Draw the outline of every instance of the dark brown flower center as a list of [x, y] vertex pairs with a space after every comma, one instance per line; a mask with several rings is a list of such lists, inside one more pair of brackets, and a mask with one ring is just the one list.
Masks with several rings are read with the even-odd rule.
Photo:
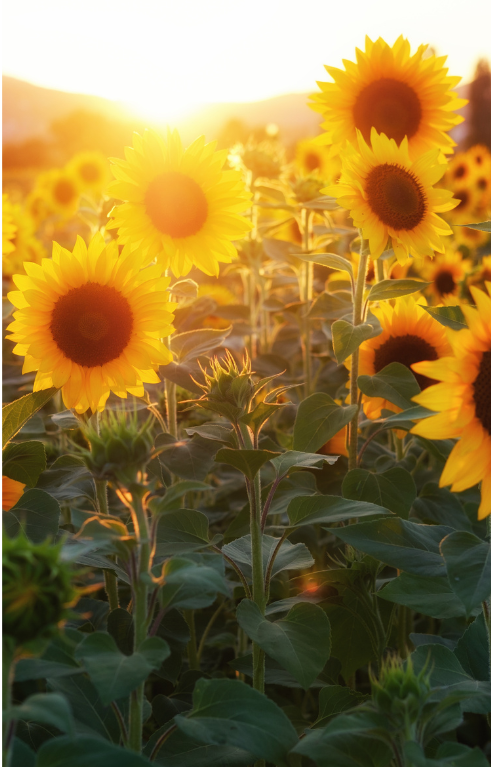
[[367, 200], [372, 210], [382, 222], [396, 230], [413, 230], [424, 218], [427, 206], [426, 197], [420, 184], [413, 174], [400, 166], [386, 163], [374, 167], [370, 172], [367, 178], [366, 185]]
[[484, 177], [482, 177], [477, 180], [476, 185], [480, 190], [484, 191], [488, 188], [489, 184], [488, 179]]
[[76, 196], [76, 190], [74, 186], [70, 181], [64, 179], [60, 179], [55, 185], [53, 190], [53, 194], [56, 200], [61, 204], [68, 204], [73, 201]]
[[317, 169], [321, 166], [321, 161], [319, 155], [313, 152], [308, 152], [305, 157], [304, 162], [305, 166], [309, 171], [313, 171]]
[[476, 417], [480, 420], [483, 426], [491, 436], [491, 351], [487, 351], [483, 353], [479, 368], [479, 372], [473, 384], [475, 408]]
[[90, 183], [99, 180], [100, 176], [100, 168], [96, 164], [89, 162], [83, 164], [80, 168], [80, 174], [85, 181]]
[[[374, 366], [375, 368], [375, 374], [388, 365], [395, 362], [401, 363], [410, 369], [412, 364], [417, 362], [437, 360], [438, 356], [437, 352], [434, 347], [421, 337], [411, 334], [401, 336], [393, 336], [386, 340], [380, 347], [375, 350]], [[411, 371], [415, 377], [421, 389], [425, 389], [436, 381], [423, 375]]]
[[145, 197], [146, 211], [155, 227], [161, 232], [175, 238], [181, 238], [193, 235], [200, 231], [207, 218], [208, 212], [208, 204], [204, 192], [197, 182], [185, 174], [174, 171], [169, 171], [158, 176], [150, 182]]
[[464, 163], [460, 163], [462, 164], [457, 165], [453, 172], [454, 179], [459, 179], [465, 176], [467, 171], [467, 167]]
[[103, 286], [96, 283], [88, 283], [78, 288], [74, 288], [59, 298], [54, 307], [50, 328], [54, 341], [65, 356], [77, 364], [88, 367], [99, 366], [118, 358], [127, 346], [131, 336], [133, 325], [133, 315], [127, 299], [113, 287]]
[[392, 78], [382, 78], [367, 85], [359, 94], [353, 108], [353, 114], [355, 125], [362, 133], [365, 139], [369, 141], [372, 126], [376, 129], [378, 133], [383, 133], [400, 144], [406, 135], [409, 139], [417, 133], [422, 115], [421, 105], [418, 97], [414, 90], [407, 84]]
[[457, 207], [460, 211], [464, 209], [469, 204], [470, 200], [470, 196], [467, 190], [459, 190], [453, 193], [455, 198], [460, 201]]
[[451, 271], [442, 269], [435, 277], [434, 282], [436, 288], [439, 294], [443, 296], [449, 294], [453, 292], [457, 286], [457, 284]]

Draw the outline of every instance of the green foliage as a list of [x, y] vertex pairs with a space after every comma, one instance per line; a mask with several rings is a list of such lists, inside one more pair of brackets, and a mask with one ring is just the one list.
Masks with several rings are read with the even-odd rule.
[[351, 421], [356, 411], [356, 406], [340, 407], [329, 395], [322, 393], [316, 393], [302, 401], [298, 409], [294, 427], [293, 440], [293, 449], [297, 451], [316, 452], [331, 438]]
[[37, 413], [53, 397], [57, 390], [54, 386], [52, 388], [28, 394], [3, 407], [2, 410], [2, 448], [14, 437], [33, 415]]
[[16, 444], [12, 443], [7, 445], [3, 452], [3, 460], [2, 469], [3, 475], [22, 483], [30, 487], [35, 487], [40, 475], [46, 468], [46, 456], [44, 446], [42, 442], [34, 441], [29, 441]]

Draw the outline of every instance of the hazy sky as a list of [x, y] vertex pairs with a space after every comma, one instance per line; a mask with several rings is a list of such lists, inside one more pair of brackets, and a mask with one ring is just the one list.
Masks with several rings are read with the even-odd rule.
[[355, 46], [364, 47], [365, 33], [374, 39], [380, 35], [391, 44], [401, 32], [409, 39], [413, 49], [423, 42], [432, 44], [440, 55], [448, 55], [449, 72], [470, 80], [478, 57], [491, 57], [491, 2], [485, 0], [240, 0], [54, 0], [5, 0], [3, 11], [3, 73], [51, 88], [99, 95], [130, 103], [147, 116], [163, 118], [175, 116], [200, 103], [257, 100], [284, 93], [316, 90], [316, 80], [328, 79], [322, 64], [341, 66], [342, 58], [353, 59]]

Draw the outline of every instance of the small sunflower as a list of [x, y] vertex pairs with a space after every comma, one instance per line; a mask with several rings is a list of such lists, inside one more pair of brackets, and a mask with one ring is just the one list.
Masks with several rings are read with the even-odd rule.
[[[360, 347], [359, 364], [359, 375], [374, 375], [391, 363], [398, 362], [409, 368], [413, 363], [423, 360], [436, 360], [451, 353], [444, 327], [429, 315], [411, 295], [397, 300], [393, 307], [387, 302], [381, 303], [380, 307], [372, 309], [383, 329], [381, 335], [363, 342]], [[396, 406], [381, 398], [370, 398], [363, 394], [364, 410], [369, 419], [380, 419], [383, 409], [398, 411]], [[434, 382], [429, 378], [423, 375], [414, 374], [422, 390]]]
[[479, 172], [484, 171], [488, 177], [491, 173], [491, 153], [486, 145], [474, 145], [467, 150], [467, 155], [471, 163]]
[[445, 176], [445, 180], [450, 186], [454, 188], [468, 185], [473, 177], [475, 170], [473, 163], [467, 152], [458, 152], [449, 162], [448, 169]]
[[465, 246], [469, 252], [472, 252], [486, 244], [489, 238], [489, 233], [461, 225], [454, 227], [455, 240], [457, 247]]
[[334, 83], [318, 83], [322, 93], [313, 95], [312, 108], [322, 114], [326, 120], [323, 126], [327, 132], [324, 143], [331, 144], [333, 153], [337, 153], [345, 141], [356, 142], [356, 130], [360, 130], [366, 141], [370, 141], [372, 128], [399, 144], [407, 136], [411, 158], [415, 158], [432, 148], [437, 147], [450, 154], [455, 143], [447, 133], [464, 119], [454, 111], [465, 105], [466, 101], [458, 98], [454, 89], [461, 78], [448, 76], [448, 69], [443, 66], [447, 57], [425, 56], [427, 45], [422, 45], [411, 57], [409, 41], [400, 36], [391, 48], [381, 37], [373, 43], [367, 36], [365, 51], [356, 49], [357, 63], [344, 60], [345, 70], [325, 66]]
[[67, 165], [67, 170], [72, 173], [77, 180], [80, 187], [83, 191], [93, 192], [98, 194], [103, 191], [109, 180], [109, 170], [108, 161], [102, 153], [95, 151], [85, 152], [75, 155]]
[[10, 478], [6, 476], [2, 476], [2, 511], [9, 511], [20, 499], [26, 486], [25, 484]]
[[143, 397], [143, 383], [155, 383], [159, 381], [156, 371], [158, 367], [171, 361], [171, 354], [161, 340], [172, 332], [172, 314], [175, 304], [169, 304], [167, 288], [170, 280], [161, 276], [162, 268], [154, 266], [141, 270], [136, 255], [124, 251], [119, 257], [117, 244], [113, 241], [106, 246], [102, 235], [97, 233], [88, 248], [79, 236], [72, 253], [53, 243], [53, 259], [44, 259], [41, 265], [25, 264], [27, 276], [15, 275], [13, 279], [19, 290], [8, 294], [10, 302], [19, 309], [14, 314], [15, 320], [8, 327], [10, 340], [16, 343], [14, 353], [25, 357], [23, 373], [38, 371], [33, 388], [37, 391], [54, 386], [61, 388], [65, 406], [79, 412], [103, 410], [110, 391], [125, 399], [128, 393]]
[[47, 202], [49, 207], [55, 212], [66, 218], [73, 216], [77, 210], [81, 190], [78, 181], [72, 172], [63, 169], [61, 170], [54, 170], [47, 174], [44, 181], [47, 195]]
[[[418, 423], [413, 427], [412, 432], [429, 439], [459, 439], [448, 458], [440, 479], [440, 486], [451, 485], [452, 492], [460, 492], [481, 482], [481, 500], [478, 516], [480, 520], [491, 514], [491, 297], [484, 292], [472, 287], [471, 292], [477, 307], [462, 305], [469, 329], [458, 331], [449, 331], [449, 339], [454, 356], [447, 356], [437, 362], [420, 362], [413, 366], [418, 375], [429, 376], [439, 382], [428, 388], [413, 399], [438, 414]], [[491, 284], [487, 283], [487, 290], [491, 292]]]
[[25, 200], [24, 206], [27, 213], [33, 222], [36, 229], [38, 228], [43, 221], [49, 217], [51, 210], [48, 202], [48, 198], [46, 190], [38, 187], [35, 187], [27, 196]]
[[166, 141], [153, 131], [146, 130], [143, 136], [134, 133], [133, 147], [126, 150], [126, 160], [113, 160], [112, 172], [117, 180], [109, 185], [108, 192], [125, 203], [113, 209], [108, 227], [118, 229], [118, 241], [139, 254], [146, 265], [156, 258], [163, 268], [170, 268], [176, 276], [186, 275], [194, 265], [208, 275], [218, 276], [219, 262], [229, 263], [237, 256], [233, 241], [241, 238], [251, 229], [251, 223], [241, 213], [250, 207], [250, 194], [246, 191], [239, 172], [221, 170], [227, 158], [227, 151], [215, 151], [216, 141], [206, 145], [203, 136], [184, 150], [177, 132], [169, 133]]
[[19, 271], [23, 271], [23, 263], [28, 261], [31, 262], [40, 263], [42, 258], [46, 255], [45, 249], [41, 243], [34, 235], [35, 226], [31, 217], [19, 203], [9, 204], [9, 213], [15, 227], [15, 233], [10, 242], [9, 252], [4, 255], [2, 263], [2, 274], [4, 278], [11, 278], [13, 274]]
[[295, 159], [296, 166], [303, 175], [307, 176], [315, 172], [328, 183], [335, 183], [339, 178], [341, 170], [341, 161], [339, 156], [333, 157], [329, 157], [329, 150], [314, 139], [305, 139], [298, 142], [296, 146]]
[[472, 215], [477, 215], [477, 212], [479, 200], [479, 195], [476, 189], [471, 186], [457, 188], [453, 191], [454, 197], [457, 204], [451, 215], [452, 221], [464, 222], [468, 223], [472, 219]]
[[453, 230], [435, 213], [451, 210], [455, 205], [450, 191], [432, 187], [444, 175], [445, 165], [438, 163], [439, 149], [433, 150], [413, 161], [409, 159], [407, 138], [403, 139], [399, 148], [394, 140], [378, 134], [372, 128], [371, 149], [358, 130], [358, 149], [349, 145], [343, 155], [343, 170], [339, 183], [322, 191], [338, 198], [339, 204], [349, 210], [355, 226], [362, 229], [364, 237], [369, 240], [371, 257], [377, 259], [386, 248], [389, 235], [392, 239], [392, 246], [399, 263], [404, 264], [410, 253], [415, 256], [434, 255], [434, 251], [443, 252], [444, 246], [440, 235], [451, 235]]
[[14, 213], [12, 204], [7, 194], [2, 194], [2, 255], [4, 256], [12, 253], [15, 249], [15, 244], [14, 242], [17, 230], [17, 227], [14, 220]]
[[420, 273], [422, 278], [432, 283], [427, 289], [439, 303], [453, 296], [458, 296], [461, 283], [469, 269], [469, 263], [463, 259], [460, 252], [447, 249], [444, 255], [439, 255], [432, 261], [424, 263]]

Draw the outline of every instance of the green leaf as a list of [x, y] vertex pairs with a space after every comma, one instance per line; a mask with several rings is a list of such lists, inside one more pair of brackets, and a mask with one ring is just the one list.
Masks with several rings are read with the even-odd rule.
[[118, 743], [120, 739], [120, 730], [116, 716], [111, 708], [103, 705], [98, 692], [95, 687], [84, 674], [47, 679], [49, 688], [64, 695], [70, 703], [76, 723], [82, 726], [85, 733], [98, 735], [98, 742], [101, 743], [101, 738]]
[[404, 753], [405, 763], [413, 765], [413, 767], [488, 767], [489, 763], [480, 748], [476, 747], [472, 749], [467, 746], [458, 743], [448, 742], [442, 743], [437, 750], [435, 758], [427, 758], [422, 747], [414, 741], [409, 741], [404, 744]]
[[3, 452], [3, 458], [2, 473], [11, 479], [23, 483], [29, 487], [35, 486], [41, 473], [46, 469], [46, 456], [43, 443], [38, 441], [27, 441], [19, 443], [11, 443], [6, 446]]
[[[246, 751], [229, 746], [221, 745], [204, 745], [189, 737], [179, 730], [175, 730], [165, 741], [165, 746], [156, 757], [154, 764], [161, 764], [165, 767], [249, 767], [254, 761], [254, 757]], [[144, 754], [150, 755], [157, 740], [169, 728], [169, 724], [165, 724], [162, 728], [152, 735], [144, 749]]]
[[322, 196], [315, 199], [302, 204], [304, 207], [313, 210], [326, 210], [330, 211], [339, 209], [339, 204], [336, 199], [328, 196]]
[[262, 427], [271, 416], [278, 410], [286, 406], [287, 403], [269, 403], [261, 400], [252, 411], [240, 417], [239, 422], [248, 425], [256, 435], [259, 433]]
[[71, 709], [66, 699], [62, 695], [55, 693], [40, 693], [29, 696], [21, 705], [15, 705], [10, 708], [7, 713], [8, 720], [20, 720], [53, 726], [62, 732], [73, 734], [74, 730], [74, 723]]
[[432, 282], [424, 282], [419, 280], [405, 279], [386, 279], [378, 282], [371, 287], [367, 300], [370, 302], [386, 300], [396, 298], [414, 293], [423, 290], [429, 286]]
[[286, 767], [288, 753], [298, 740], [295, 730], [282, 710], [271, 700], [242, 682], [224, 679], [211, 680], [201, 679], [196, 684], [193, 694], [193, 708], [187, 718], [179, 715], [175, 717], [175, 722], [181, 731], [200, 742], [211, 745], [228, 745], [248, 751], [257, 759], [264, 759], [273, 763], [279, 767]]
[[12, 745], [11, 758], [10, 767], [35, 767], [36, 763], [36, 753], [22, 740], [16, 736], [13, 738]]
[[345, 589], [342, 603], [338, 605], [328, 605], [326, 611], [331, 625], [332, 635], [332, 645], [331, 654], [341, 663], [341, 673], [346, 683], [355, 671], [373, 661], [377, 658], [377, 651], [374, 645], [373, 635], [374, 631], [372, 614], [357, 594]]
[[67, 410], [51, 415], [51, 420], [61, 429], [71, 430], [75, 429], [80, 428], [81, 422], [77, 416], [70, 410]]
[[95, 484], [92, 476], [84, 462], [80, 457], [72, 455], [62, 455], [48, 469], [42, 473], [37, 484], [37, 488], [45, 490], [60, 502], [80, 497], [84, 497], [95, 504], [96, 496]]
[[454, 330], [460, 330], [468, 328], [465, 316], [460, 306], [455, 306], [433, 307], [423, 306], [422, 308], [442, 325], [450, 328]]
[[440, 541], [452, 531], [449, 527], [418, 524], [399, 518], [391, 518], [362, 523], [342, 528], [330, 529], [331, 532], [345, 542], [393, 567], [416, 575], [433, 576], [445, 575], [445, 564], [439, 550]]
[[396, 467], [380, 474], [374, 474], [364, 469], [352, 469], [344, 478], [342, 487], [343, 497], [353, 500], [371, 502], [388, 509], [404, 519], [408, 518], [409, 512], [416, 497], [417, 491], [414, 481], [410, 473], [401, 467]]
[[203, 482], [191, 480], [183, 480], [177, 482], [166, 489], [164, 498], [153, 498], [150, 502], [150, 507], [155, 514], [161, 514], [181, 508], [181, 500], [187, 493], [202, 492], [209, 491], [215, 489], [210, 485]]
[[352, 313], [352, 297], [351, 292], [345, 291], [337, 291], [334, 293], [323, 292], [315, 299], [312, 305], [308, 316], [313, 319], [317, 318], [329, 321], [341, 318]]
[[212, 351], [217, 347], [221, 346], [226, 337], [231, 333], [231, 326], [223, 330], [209, 328], [198, 330], [193, 330], [173, 335], [171, 346], [172, 350], [177, 356], [179, 364], [195, 359]]
[[161, 464], [170, 472], [184, 479], [201, 481], [205, 479], [214, 464], [214, 455], [213, 442], [196, 435], [190, 440], [178, 440], [170, 434], [161, 434], [156, 438], [155, 447], [161, 451], [158, 456]]
[[37, 489], [30, 489], [25, 491], [17, 503], [7, 512], [3, 513], [3, 521], [6, 533], [11, 537], [17, 536], [23, 530], [28, 539], [36, 543], [40, 543], [48, 537], [55, 537], [58, 532], [60, 509], [58, 502], [45, 491]]
[[422, 489], [419, 496], [415, 500], [412, 507], [421, 521], [445, 525], [460, 530], [471, 531], [472, 527], [471, 523], [464, 510], [457, 496], [446, 488], [439, 488], [436, 483], [426, 483]]
[[[307, 569], [315, 563], [308, 549], [304, 543], [293, 544], [285, 539], [275, 557], [272, 569], [272, 578], [282, 570], [299, 569]], [[222, 551], [240, 565], [241, 569], [248, 578], [252, 575], [252, 559], [251, 536], [246, 535], [222, 547]], [[262, 550], [263, 572], [266, 573], [279, 540], [269, 535], [262, 535]]]
[[325, 666], [330, 654], [330, 627], [328, 618], [322, 609], [316, 605], [305, 603], [295, 605], [284, 618], [273, 623], [265, 619], [255, 603], [247, 599], [243, 599], [237, 609], [237, 621], [249, 637], [284, 668], [307, 690]]
[[94, 632], [86, 637], [78, 646], [75, 652], [75, 657], [78, 661], [83, 663], [91, 681], [99, 693], [102, 703], [106, 705], [113, 701], [127, 696], [141, 684], [149, 675], [153, 671], [158, 670], [163, 661], [170, 655], [170, 649], [166, 642], [158, 637], [150, 637], [144, 640], [137, 651], [129, 656], [122, 654], [119, 650], [112, 636], [103, 632]]
[[190, 436], [197, 434], [205, 439], [217, 441], [230, 446], [231, 447], [235, 447], [235, 437], [232, 427], [228, 424], [213, 422], [211, 422], [185, 429], [186, 433]]
[[319, 714], [314, 726], [317, 728], [324, 726], [334, 716], [347, 710], [352, 708], [369, 699], [370, 695], [365, 695], [350, 688], [339, 685], [328, 685], [320, 690], [319, 697]]
[[285, 477], [292, 468], [302, 468], [321, 469], [325, 463], [334, 464], [337, 460], [337, 456], [330, 456], [320, 455], [316, 453], [310, 453], [294, 450], [286, 452], [271, 460], [271, 462], [275, 469], [277, 477]]
[[355, 518], [378, 515], [391, 515], [390, 511], [372, 503], [348, 500], [337, 496], [302, 496], [294, 498], [288, 506], [288, 516], [291, 525], [296, 527], [313, 524], [330, 524]]
[[463, 226], [481, 231], [487, 232], [491, 232], [491, 220], [479, 223], [460, 224], [459, 226]]
[[199, 549], [207, 545], [209, 541], [208, 524], [208, 518], [204, 513], [189, 509], [181, 509], [161, 515], [158, 520], [156, 543], [157, 547], [156, 552], [158, 556], [172, 556]]
[[316, 254], [294, 254], [296, 258], [306, 262], [311, 262], [326, 267], [341, 271], [344, 271], [348, 273], [353, 280], [354, 278], [352, 264], [346, 259], [338, 255], [330, 253], [318, 253]]
[[216, 455], [216, 461], [230, 465], [237, 469], [247, 477], [252, 482], [260, 469], [267, 462], [281, 454], [267, 450], [240, 449], [221, 448]]
[[43, 407], [54, 395], [59, 390], [55, 387], [28, 394], [13, 402], [5, 405], [2, 409], [2, 448], [13, 438], [29, 419]]
[[330, 439], [352, 420], [357, 411], [356, 405], [341, 407], [328, 395], [324, 393], [314, 393], [301, 402], [298, 408], [294, 426], [293, 441], [293, 450], [315, 453]]
[[335, 321], [332, 326], [332, 335], [334, 351], [338, 364], [342, 363], [366, 340], [374, 336], [374, 329], [372, 325], [365, 323], [355, 326], [350, 322], [341, 319]]
[[382, 421], [383, 428], [403, 429], [409, 431], [413, 426], [415, 421], [435, 415], [435, 412], [421, 406], [414, 405], [399, 413], [396, 413], [384, 419], [378, 419], [378, 422]]
[[447, 567], [448, 580], [454, 592], [460, 599], [465, 607], [468, 618], [474, 609], [491, 596], [491, 546], [476, 536], [469, 532], [454, 531], [441, 541], [440, 548]]
[[386, 399], [390, 402], [405, 410], [415, 405], [410, 400], [420, 392], [420, 388], [413, 374], [407, 366], [397, 362], [388, 365], [379, 372], [372, 376], [364, 375], [359, 376], [358, 380], [358, 384], [361, 391], [368, 396], [373, 397], [380, 397]]
[[441, 619], [460, 617], [465, 617], [465, 609], [461, 601], [454, 593], [446, 577], [434, 576], [419, 576], [404, 572], [398, 577], [393, 580], [377, 593], [379, 597], [394, 603], [401, 604], [430, 617]]
[[366, 733], [329, 732], [327, 728], [308, 731], [305, 737], [301, 739], [293, 751], [294, 754], [302, 754], [313, 760], [318, 767], [370, 767], [389, 767], [393, 756], [392, 749], [383, 743], [373, 738], [368, 737]]
[[459, 640], [455, 649], [454, 653], [467, 674], [478, 681], [490, 681], [490, 646], [488, 633], [483, 611], [482, 611], [466, 630]]
[[139, 767], [149, 767], [152, 763], [144, 757], [137, 754], [133, 751], [109, 743], [97, 738], [79, 734], [76, 738], [63, 737], [50, 739], [43, 743], [38, 753], [36, 767], [89, 767]]
[[160, 599], [162, 607], [168, 609], [172, 607], [184, 609], [196, 609], [209, 606], [215, 601], [218, 592], [228, 596], [229, 590], [226, 582], [221, 574], [213, 567], [186, 559], [174, 557], [165, 562], [162, 571], [164, 583], [160, 590]]
[[134, 621], [132, 616], [126, 609], [120, 608], [116, 608], [109, 612], [107, 618], [107, 630], [115, 642], [119, 650], [125, 655], [132, 655], [134, 646]]

